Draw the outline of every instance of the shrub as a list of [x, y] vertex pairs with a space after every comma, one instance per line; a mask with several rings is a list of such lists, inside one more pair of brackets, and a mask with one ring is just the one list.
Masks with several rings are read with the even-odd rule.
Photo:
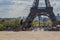
[[3, 24], [0, 24], [0, 31], [3, 31], [5, 28]]

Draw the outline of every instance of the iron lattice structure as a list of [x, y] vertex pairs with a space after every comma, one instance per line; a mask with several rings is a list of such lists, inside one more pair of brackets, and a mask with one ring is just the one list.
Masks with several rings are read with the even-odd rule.
[[22, 27], [23, 30], [26, 30], [30, 28], [31, 26], [31, 24], [35, 17], [38, 16], [44, 15], [49, 17], [50, 18], [52, 22], [52, 26], [56, 26], [57, 25], [57, 21], [53, 11], [53, 7], [51, 7], [50, 2], [49, 0], [45, 0], [46, 7], [38, 7], [39, 3], [39, 0], [34, 0], [33, 6], [31, 7], [30, 12], [24, 23]]

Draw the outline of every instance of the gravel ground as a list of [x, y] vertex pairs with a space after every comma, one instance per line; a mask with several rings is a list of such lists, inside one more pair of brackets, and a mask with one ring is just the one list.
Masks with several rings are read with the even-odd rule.
[[15, 32], [9, 31], [10, 32], [6, 31], [2, 31], [1, 33], [0, 31], [0, 40], [60, 40], [60, 32], [51, 32], [45, 31], [47, 32], [43, 31], [38, 32], [40, 31], [31, 31], [27, 32], [29, 31], [23, 32], [24, 31], [19, 32]]

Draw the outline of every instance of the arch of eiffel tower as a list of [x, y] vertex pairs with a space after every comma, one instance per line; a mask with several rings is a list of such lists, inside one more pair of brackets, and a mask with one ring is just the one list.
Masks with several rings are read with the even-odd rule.
[[[33, 6], [31, 7], [30, 12], [24, 23], [22, 27], [22, 30], [26, 30], [30, 28], [31, 26], [31, 24], [35, 17], [38, 16], [44, 15], [49, 17], [50, 18], [52, 22], [52, 26], [56, 26], [57, 25], [57, 21], [53, 11], [53, 7], [51, 7], [50, 2], [49, 0], [45, 0], [45, 3], [46, 7], [38, 7], [39, 3], [39, 0], [34, 0]], [[42, 13], [43, 12], [45, 13]]]

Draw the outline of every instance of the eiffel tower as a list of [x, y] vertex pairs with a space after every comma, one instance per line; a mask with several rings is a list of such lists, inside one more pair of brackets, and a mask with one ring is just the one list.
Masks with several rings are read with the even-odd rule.
[[31, 24], [35, 17], [38, 16], [44, 15], [49, 17], [50, 18], [52, 22], [52, 26], [56, 26], [57, 25], [57, 21], [53, 11], [53, 7], [51, 7], [50, 2], [49, 0], [45, 0], [46, 7], [38, 7], [39, 3], [39, 0], [34, 0], [33, 6], [31, 7], [30, 12], [30, 13], [26, 19], [22, 27], [23, 30], [28, 30], [31, 26]]

